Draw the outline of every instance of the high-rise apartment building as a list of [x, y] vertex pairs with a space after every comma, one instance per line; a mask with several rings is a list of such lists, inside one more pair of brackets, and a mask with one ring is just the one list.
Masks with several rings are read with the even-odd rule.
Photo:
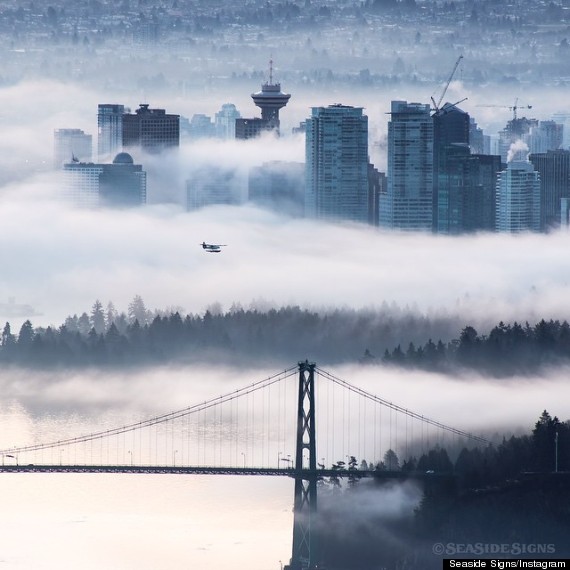
[[146, 174], [141, 165], [135, 165], [131, 156], [124, 152], [117, 155], [112, 164], [98, 164], [82, 162], [72, 162], [64, 165], [64, 179], [65, 197], [77, 205], [83, 207], [131, 207], [146, 204]]
[[500, 232], [508, 232], [515, 233], [525, 231], [540, 231], [540, 181], [539, 174], [534, 169], [532, 164], [527, 161], [511, 161], [503, 171], [498, 174], [496, 204], [496, 230]]
[[528, 159], [540, 176], [540, 189], [541, 230], [546, 231], [559, 226], [561, 218], [561, 200], [564, 198], [570, 198], [570, 150], [551, 150], [545, 153], [531, 154]]
[[125, 105], [115, 104], [98, 104], [98, 161], [104, 161], [115, 155], [122, 150], [123, 139], [122, 135], [123, 131], [123, 116], [125, 112]]
[[54, 168], [61, 168], [66, 163], [74, 161], [90, 161], [92, 158], [92, 135], [86, 134], [82, 129], [58, 129], [54, 131]]
[[224, 139], [232, 139], [236, 138], [236, 120], [242, 116], [234, 104], [227, 103], [222, 105], [221, 110], [215, 114], [215, 123], [216, 137]]
[[548, 151], [559, 149], [562, 146], [564, 126], [554, 121], [540, 121], [538, 125], [531, 127], [530, 131], [525, 140], [531, 153], [544, 153]]
[[426, 104], [391, 101], [391, 119], [388, 124], [388, 180], [387, 193], [380, 201], [380, 225], [391, 229], [432, 231], [433, 221], [433, 123], [430, 113], [430, 106]]
[[124, 149], [137, 147], [148, 153], [156, 153], [169, 148], [178, 147], [180, 138], [179, 115], [167, 114], [164, 109], [151, 109], [148, 104], [141, 104], [134, 114], [128, 113], [123, 114], [122, 143]]
[[368, 145], [368, 117], [364, 115], [362, 108], [336, 104], [326, 107], [313, 107], [311, 117], [306, 120], [306, 164], [305, 213], [307, 217], [334, 220], [348, 220], [365, 223], [369, 222]]
[[484, 155], [491, 155], [491, 138], [489, 135], [485, 135], [482, 129], [478, 127], [476, 122], [471, 116], [470, 119], [469, 145], [473, 154]]
[[552, 120], [559, 124], [563, 127], [561, 148], [566, 149], [570, 149], [570, 113], [566, 112], [557, 112], [552, 115]]
[[387, 183], [386, 174], [375, 168], [373, 164], [369, 163], [368, 166], [368, 182], [369, 186], [368, 207], [369, 216], [368, 220], [370, 225], [377, 226], [379, 225], [379, 218], [380, 202], [383, 196], [385, 196]]
[[195, 140], [205, 138], [213, 138], [215, 135], [215, 126], [210, 117], [203, 114], [194, 114], [189, 122], [188, 129], [188, 138]]
[[470, 155], [470, 119], [468, 114], [454, 105], [447, 103], [432, 115], [433, 125], [433, 228], [435, 232], [446, 234], [457, 234], [463, 232], [463, 195], [466, 179], [467, 160]]
[[473, 154], [467, 160], [467, 170], [462, 204], [463, 208], [463, 232], [496, 231], [496, 195], [497, 177], [501, 169], [501, 160], [499, 155]]

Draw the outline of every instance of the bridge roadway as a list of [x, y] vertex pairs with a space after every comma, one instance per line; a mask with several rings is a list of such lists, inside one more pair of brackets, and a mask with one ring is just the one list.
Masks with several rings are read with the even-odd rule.
[[281, 476], [294, 477], [301, 474], [305, 479], [315, 475], [319, 477], [345, 477], [387, 479], [422, 479], [445, 477], [450, 477], [449, 473], [411, 472], [376, 470], [324, 469], [319, 469], [314, 471], [306, 470], [298, 471], [292, 468], [232, 467], [186, 466], [162, 465], [68, 465], [28, 464], [26, 465], [0, 465], [0, 473], [122, 473], [145, 474], [181, 474], [204, 475], [245, 475], [268, 476]]

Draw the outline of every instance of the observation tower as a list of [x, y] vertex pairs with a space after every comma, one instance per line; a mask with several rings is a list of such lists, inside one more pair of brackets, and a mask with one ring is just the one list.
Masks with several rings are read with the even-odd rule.
[[279, 130], [279, 110], [287, 105], [291, 95], [282, 92], [280, 83], [273, 83], [273, 61], [270, 59], [269, 77], [269, 81], [262, 85], [262, 90], [251, 95], [255, 105], [261, 109], [262, 119], [267, 122], [267, 128]]

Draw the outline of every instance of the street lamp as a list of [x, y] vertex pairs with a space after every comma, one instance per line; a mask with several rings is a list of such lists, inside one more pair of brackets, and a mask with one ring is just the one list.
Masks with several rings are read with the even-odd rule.
[[133, 465], [133, 456], [131, 451], [129, 449], [127, 452], [130, 456], [130, 463], [132, 467]]
[[278, 453], [278, 462], [277, 467], [279, 470], [280, 466], [280, 459], [281, 461], [280, 457], [282, 453], [280, 450]]
[[173, 466], [175, 466], [176, 459], [176, 455], [178, 452], [178, 450], [174, 450], [173, 453]]
[[245, 470], [246, 462], [246, 457], [244, 452], [241, 452], [241, 454], [243, 457], [243, 466]]

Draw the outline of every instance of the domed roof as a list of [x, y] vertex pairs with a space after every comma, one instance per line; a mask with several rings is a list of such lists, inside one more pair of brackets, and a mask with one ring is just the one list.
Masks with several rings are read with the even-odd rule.
[[134, 164], [134, 161], [131, 155], [125, 152], [120, 152], [122, 153], [117, 154], [113, 161], [113, 164]]

